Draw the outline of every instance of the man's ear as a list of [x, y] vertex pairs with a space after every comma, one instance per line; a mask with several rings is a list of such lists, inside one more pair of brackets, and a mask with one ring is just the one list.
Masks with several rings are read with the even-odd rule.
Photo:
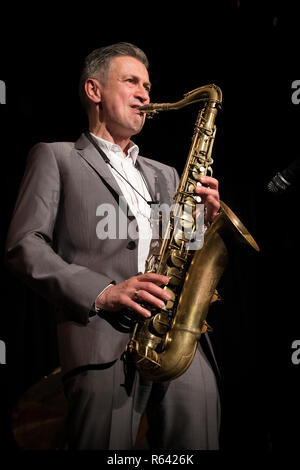
[[98, 80], [97, 80], [93, 78], [90, 78], [86, 80], [85, 85], [85, 91], [88, 98], [95, 103], [100, 103], [101, 101], [101, 86]]

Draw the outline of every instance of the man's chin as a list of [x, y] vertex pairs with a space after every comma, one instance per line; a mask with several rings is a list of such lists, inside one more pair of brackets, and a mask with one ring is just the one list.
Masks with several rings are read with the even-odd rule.
[[131, 135], [133, 135], [138, 134], [142, 129], [145, 123], [145, 119], [143, 116], [139, 121], [135, 122], [133, 126], [134, 134]]

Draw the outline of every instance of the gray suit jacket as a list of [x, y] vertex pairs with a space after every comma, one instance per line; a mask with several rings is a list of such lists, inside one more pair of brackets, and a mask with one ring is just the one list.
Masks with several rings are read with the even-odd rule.
[[[80, 366], [111, 362], [122, 354], [130, 337], [121, 314], [113, 313], [102, 316], [89, 316], [97, 296], [112, 280], [117, 283], [137, 274], [137, 239], [135, 245], [127, 238], [99, 239], [96, 234], [96, 227], [100, 217], [96, 214], [99, 204], [110, 203], [118, 213], [119, 197], [122, 193], [109, 168], [97, 151], [85, 136], [81, 135], [77, 142], [40, 143], [33, 147], [29, 154], [25, 172], [21, 185], [7, 239], [6, 260], [9, 268], [39, 294], [55, 305], [58, 324], [58, 337], [60, 358], [64, 373]], [[153, 200], [159, 198], [161, 203], [171, 204], [178, 182], [178, 176], [175, 169], [150, 159], [138, 157], [140, 169], [144, 176]], [[116, 230], [118, 234], [118, 219]]]

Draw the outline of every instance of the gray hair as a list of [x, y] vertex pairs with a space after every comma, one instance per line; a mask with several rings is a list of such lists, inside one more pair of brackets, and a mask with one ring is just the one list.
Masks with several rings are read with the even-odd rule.
[[130, 56], [135, 58], [145, 65], [148, 70], [149, 66], [149, 62], [144, 52], [140, 48], [130, 43], [124, 42], [120, 42], [115, 44], [99, 48], [92, 51], [85, 59], [79, 82], [79, 95], [82, 105], [86, 109], [89, 102], [85, 90], [85, 83], [88, 78], [96, 78], [103, 84], [105, 84], [107, 77], [110, 64], [112, 58], [120, 56]]

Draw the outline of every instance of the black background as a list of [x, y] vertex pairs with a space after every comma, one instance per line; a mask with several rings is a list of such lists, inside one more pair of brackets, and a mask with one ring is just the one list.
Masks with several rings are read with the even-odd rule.
[[[297, 185], [283, 196], [274, 196], [267, 192], [266, 185], [276, 172], [285, 168], [299, 156], [298, 131], [300, 120], [300, 106], [292, 103], [292, 82], [299, 77], [296, 35], [298, 27], [294, 2], [227, 2], [204, 3], [173, 6], [163, 13], [160, 6], [144, 5], [126, 12], [102, 10], [101, 5], [86, 5], [76, 19], [57, 11], [27, 11], [22, 22], [22, 12], [18, 10], [18, 25], [11, 13], [2, 34], [0, 79], [6, 82], [6, 104], [0, 106], [1, 130], [1, 239], [3, 252], [6, 234], [24, 169], [28, 150], [39, 141], [75, 141], [88, 124], [77, 97], [77, 84], [83, 59], [92, 49], [120, 41], [132, 42], [142, 48], [149, 58], [153, 102], [177, 101], [186, 92], [207, 83], [216, 83], [223, 91], [223, 106], [217, 118], [217, 132], [214, 147], [214, 176], [220, 181], [220, 196], [237, 214], [255, 238], [261, 249], [259, 255], [246, 249], [234, 252], [219, 289], [224, 301], [212, 308], [208, 320], [213, 327], [212, 339], [222, 373], [223, 416], [222, 449], [234, 452], [241, 449], [251, 452], [296, 449], [300, 438], [299, 366], [292, 364], [292, 342], [300, 338], [299, 308], [297, 299], [299, 254], [298, 233], [299, 191]], [[0, 365], [1, 378], [2, 447], [14, 451], [17, 447], [10, 431], [10, 416], [16, 401], [28, 387], [59, 365], [56, 345], [54, 320], [45, 301], [36, 297], [2, 267], [0, 337], [6, 344], [6, 365]], [[176, 112], [162, 114], [147, 123], [141, 134], [134, 139], [139, 146], [142, 155], [149, 156], [176, 167], [181, 173], [186, 159], [197, 111], [197, 105]]]

